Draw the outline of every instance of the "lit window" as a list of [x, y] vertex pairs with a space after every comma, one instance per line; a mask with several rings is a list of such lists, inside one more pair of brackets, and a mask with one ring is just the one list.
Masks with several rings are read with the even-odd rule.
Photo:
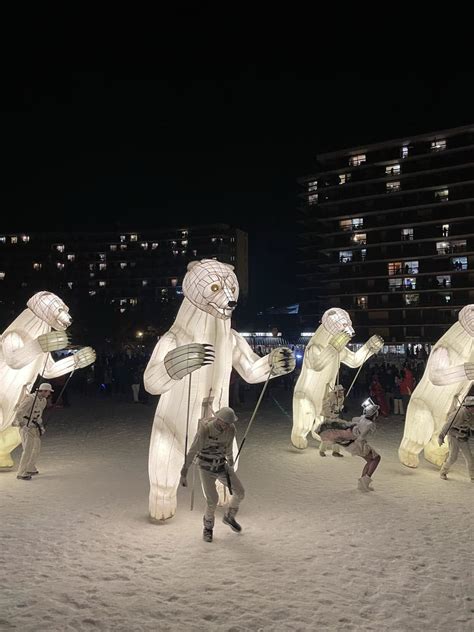
[[437, 254], [449, 254], [450, 252], [450, 243], [445, 241], [441, 241], [443, 242], [437, 242], [436, 244]]
[[141, 242], [140, 247], [141, 245], [142, 249], [147, 250], [148, 248], [148, 242]]
[[179, 254], [179, 251], [175, 249], [173, 249], [172, 252], [173, 255], [176, 256]]
[[120, 247], [121, 250], [123, 251], [127, 249], [127, 244], [121, 244]]
[[366, 155], [364, 154], [358, 154], [360, 155], [356, 155], [349, 157], [349, 165], [352, 166], [359, 166], [364, 163], [366, 162]]
[[74, 283], [72, 282], [67, 282], [67, 285], [69, 289], [73, 289]]
[[351, 173], [342, 173], [344, 174], [339, 174], [339, 184], [342, 185], [348, 183], [351, 178]]
[[444, 237], [448, 237], [449, 235], [450, 228], [450, 224], [443, 224], [442, 227], [442, 236]]
[[181, 250], [181, 254], [184, 255], [186, 254], [186, 250]]
[[106, 270], [107, 266], [107, 264], [105, 263], [99, 263], [99, 270], [104, 271], [102, 270]]
[[403, 269], [403, 273], [406, 274], [418, 274], [419, 270], [419, 262], [417, 261], [409, 261], [404, 263]]
[[400, 154], [401, 156], [401, 158], [405, 158], [408, 156], [409, 152], [409, 147], [407, 146], [402, 146]]
[[126, 241], [126, 235], [120, 235], [120, 242], [123, 243]]
[[307, 189], [308, 187], [308, 192], [312, 192], [317, 191], [318, 187], [318, 183], [316, 179], [315, 181], [308, 182]]
[[308, 201], [309, 205], [314, 205], [318, 203], [318, 195], [317, 193], [313, 193], [313, 194], [308, 195]]
[[352, 261], [353, 255], [352, 251], [340, 251], [339, 254], [339, 259], [340, 263], [348, 263]]
[[94, 278], [95, 277], [95, 273], [94, 272], [90, 272], [89, 274], [90, 278]]
[[162, 288], [161, 290], [161, 294], [164, 295], [165, 295], [169, 292], [168, 291], [166, 288]]
[[106, 285], [106, 281], [102, 280], [99, 280], [99, 287], [105, 287]]
[[367, 238], [366, 233], [354, 233], [352, 236], [352, 241], [357, 245], [366, 245], [367, 241]]
[[367, 308], [367, 296], [358, 296], [356, 299], [356, 303], [358, 308], [365, 309]]
[[127, 299], [120, 299], [119, 303], [121, 304], [119, 305], [123, 305], [127, 304]]
[[441, 296], [443, 302], [447, 304], [448, 304], [451, 302], [452, 298], [452, 294], [450, 293], [442, 293]]
[[116, 251], [117, 249], [117, 245], [115, 244], [111, 244], [109, 247], [111, 251]]
[[153, 242], [152, 245], [152, 250], [154, 250], [158, 248], [159, 244], [157, 242]]
[[91, 271], [95, 269], [95, 265], [94, 263], [90, 263], [89, 266], [89, 270], [91, 270]]
[[30, 241], [30, 237], [27, 235], [22, 235], [22, 237], [21, 238], [24, 243], [28, 243]]
[[64, 244], [56, 244], [55, 248], [56, 248], [57, 251], [63, 253], [65, 249], [65, 248]]
[[449, 189], [445, 188], [445, 189], [438, 190], [434, 192], [434, 196], [437, 201], [448, 201], [449, 199]]
[[120, 262], [120, 267], [121, 269], [125, 269], [127, 267], [127, 263], [125, 262]]
[[385, 169], [385, 173], [388, 175], [399, 175], [401, 170], [400, 165], [398, 164], [394, 164], [392, 165], [387, 165]]
[[129, 301], [130, 305], [136, 306], [138, 302], [138, 299], [136, 298], [130, 298]]
[[94, 296], [96, 295], [96, 291], [94, 290], [89, 290], [89, 296]]
[[388, 265], [388, 273], [390, 276], [403, 274], [402, 273], [402, 263], [400, 262], [390, 262]]
[[197, 257], [195, 256], [197, 256], [197, 251], [195, 248], [192, 252], [193, 256]]
[[11, 239], [11, 243], [13, 244], [17, 244], [18, 242], [18, 237], [16, 236], [12, 236]]
[[99, 260], [102, 261], [106, 261], [106, 254], [104, 253], [98, 253]]
[[454, 269], [459, 270], [467, 270], [468, 268], [468, 262], [467, 257], [463, 256], [464, 257], [455, 257], [451, 258], [451, 262]]
[[340, 220], [339, 223], [340, 227], [342, 230], [347, 231], [359, 229], [363, 227], [363, 222], [364, 224], [363, 218], [351, 218], [353, 219]]
[[367, 250], [362, 248], [360, 252], [362, 261], [365, 261], [367, 254]]
[[389, 279], [388, 282], [389, 290], [393, 292], [398, 290], [401, 289], [402, 285], [402, 279], [400, 278], [397, 278], [393, 279]]
[[60, 262], [56, 262], [58, 263], [56, 265], [59, 270], [63, 270], [64, 268], [64, 263]]
[[42, 266], [42, 264], [38, 262], [34, 262], [36, 263], [33, 263], [33, 269], [36, 270], [41, 270]]
[[405, 305], [418, 305], [419, 303], [419, 294], [404, 294], [403, 296]]
[[0, 236], [0, 244], [5, 244], [6, 242], [6, 237], [4, 236]]
[[218, 240], [217, 239], [216, 237], [212, 237], [211, 240], [212, 243], [214, 243]]
[[181, 245], [186, 247], [188, 244], [188, 240], [186, 239], [181, 241]]
[[451, 276], [449, 275], [440, 275], [436, 277], [436, 279], [438, 287], [451, 287]]
[[188, 232], [189, 231], [185, 230], [183, 231], [182, 232], [182, 237], [183, 239], [188, 237]]
[[73, 254], [68, 254], [67, 256], [67, 260], [72, 262], [75, 261], [75, 255]]
[[401, 239], [404, 240], [413, 240], [414, 238], [414, 229], [412, 228], [403, 228], [401, 231]]
[[138, 235], [136, 234], [131, 234], [130, 237], [130, 241], [133, 242], [137, 242], [138, 238]]
[[400, 190], [401, 188], [401, 186], [400, 181], [394, 181], [392, 182], [386, 182], [386, 188], [387, 192], [396, 192]]
[[2, 271], [0, 271], [0, 280], [4, 280], [5, 279], [6, 273]]
[[404, 278], [403, 281], [403, 285], [405, 290], [412, 290], [416, 289], [416, 278]]
[[177, 280], [178, 282], [177, 278], [172, 278], [171, 281], [171, 285], [174, 289], [177, 285]]
[[439, 139], [441, 140], [432, 141], [430, 146], [431, 150], [432, 151], [436, 152], [437, 151], [442, 151], [446, 149], [447, 144], [445, 139]]
[[146, 279], [142, 280], [142, 286], [144, 287], [148, 285], [148, 280], [144, 280]]

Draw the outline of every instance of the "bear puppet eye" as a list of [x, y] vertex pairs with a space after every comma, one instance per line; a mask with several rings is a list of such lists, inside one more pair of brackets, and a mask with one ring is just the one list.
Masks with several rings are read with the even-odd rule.
[[215, 283], [211, 285], [211, 290], [212, 292], [216, 292], [220, 290], [220, 285], [216, 283]]
[[236, 288], [237, 287], [233, 286], [231, 288], [232, 293], [234, 293], [235, 295]]

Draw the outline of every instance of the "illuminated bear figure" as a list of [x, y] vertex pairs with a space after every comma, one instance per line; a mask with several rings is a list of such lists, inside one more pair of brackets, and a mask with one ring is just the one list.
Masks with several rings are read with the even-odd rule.
[[87, 366], [95, 361], [95, 351], [89, 347], [82, 348], [74, 354], [56, 362], [50, 355], [51, 351], [63, 349], [68, 346], [68, 337], [64, 330], [71, 324], [69, 309], [58, 296], [46, 291], [35, 294], [27, 303], [27, 309], [22, 312], [0, 336], [0, 467], [10, 467], [14, 465], [10, 454], [20, 443], [19, 429], [11, 425], [14, 419], [16, 407], [26, 392], [28, 387], [31, 388], [38, 374], [47, 379], [52, 379], [70, 372], [75, 369]]
[[341, 362], [352, 368], [359, 367], [371, 356], [379, 351], [384, 345], [383, 339], [376, 335], [371, 337], [357, 352], [350, 351], [346, 346], [354, 332], [349, 314], [341, 308], [333, 308], [328, 310], [323, 314], [320, 326], [309, 342], [305, 351], [301, 373], [296, 384], [293, 399], [293, 424], [291, 438], [292, 444], [299, 449], [304, 449], [308, 446], [306, 436], [312, 429], [314, 424], [318, 425], [323, 421], [322, 410], [323, 400], [329, 389], [334, 388]]
[[404, 433], [399, 449], [400, 462], [409, 467], [416, 468], [419, 462], [419, 454], [424, 448], [424, 457], [433, 464], [442, 466], [448, 450], [446, 444], [440, 447], [437, 441], [440, 430], [446, 422], [448, 413], [458, 405], [468, 393], [474, 381], [474, 303], [466, 306], [459, 312], [458, 321], [440, 338], [431, 351], [423, 377], [414, 390], [407, 409]]
[[[258, 383], [266, 380], [269, 375], [282, 375], [293, 370], [295, 363], [291, 350], [283, 347], [273, 350], [268, 356], [260, 357], [254, 353], [244, 338], [231, 328], [230, 319], [238, 300], [239, 286], [232, 266], [213, 260], [206, 260], [190, 262], [183, 283], [184, 298], [172, 327], [158, 342], [144, 374], [144, 384], [148, 392], [161, 395], [155, 416], [150, 445], [149, 462], [150, 491], [149, 508], [151, 519], [162, 520], [172, 517], [176, 510], [176, 493], [184, 458], [187, 413], [189, 404], [189, 447], [194, 438], [204, 398], [214, 397], [213, 409], [217, 410], [228, 405], [229, 384], [232, 367], [249, 383]], [[200, 368], [192, 378], [182, 379]]]

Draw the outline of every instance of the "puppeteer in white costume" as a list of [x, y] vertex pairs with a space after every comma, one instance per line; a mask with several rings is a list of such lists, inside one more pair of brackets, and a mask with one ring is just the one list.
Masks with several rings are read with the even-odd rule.
[[18, 428], [12, 426], [18, 406], [25, 395], [30, 391], [38, 374], [47, 379], [52, 379], [89, 365], [95, 361], [95, 353], [92, 348], [86, 347], [59, 361], [53, 359], [50, 352], [67, 348], [68, 337], [65, 331], [72, 321], [68, 308], [61, 299], [51, 292], [42, 291], [31, 297], [27, 303], [27, 308], [9, 325], [0, 338], [0, 467], [13, 467], [13, 461], [10, 454], [19, 444], [21, 440]]
[[232, 266], [213, 260], [191, 261], [183, 281], [184, 298], [172, 328], [158, 341], [144, 374], [144, 384], [148, 393], [161, 395], [155, 416], [150, 446], [149, 463], [150, 488], [149, 507], [151, 519], [162, 520], [172, 517], [176, 510], [176, 494], [184, 459], [186, 428], [189, 420], [188, 434], [190, 443], [194, 440], [203, 399], [213, 397], [215, 410], [228, 406], [229, 384], [232, 367], [249, 383], [264, 382], [270, 376], [284, 375], [294, 369], [295, 362], [291, 350], [281, 347], [263, 358], [255, 354], [244, 338], [231, 328], [231, 315], [237, 304], [239, 289], [238, 281]]
[[446, 443], [441, 446], [437, 445], [439, 434], [451, 412], [461, 405], [474, 382], [474, 303], [464, 307], [459, 313], [457, 322], [440, 338], [431, 351], [423, 377], [413, 392], [407, 409], [403, 439], [399, 448], [399, 457], [401, 462], [408, 467], [417, 468], [419, 461], [419, 453], [424, 449], [424, 457], [433, 464], [441, 466], [445, 460], [448, 450]]
[[293, 399], [293, 425], [291, 439], [294, 446], [300, 449], [307, 448], [307, 434], [312, 430], [313, 426], [318, 426], [323, 420], [323, 401], [329, 390], [334, 390], [341, 362], [352, 368], [360, 367], [363, 363], [382, 348], [384, 343], [382, 338], [376, 335], [372, 336], [358, 351], [352, 352], [346, 346], [354, 334], [351, 320], [349, 314], [341, 308], [333, 308], [326, 311], [322, 317], [321, 324], [309, 342], [306, 348], [301, 372], [295, 387]]

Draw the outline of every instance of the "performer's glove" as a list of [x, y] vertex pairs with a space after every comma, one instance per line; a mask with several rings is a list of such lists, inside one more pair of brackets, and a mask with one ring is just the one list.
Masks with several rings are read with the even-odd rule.
[[180, 480], [179, 485], [185, 487], [187, 487], [187, 468], [185, 467], [183, 467], [180, 473]]
[[445, 436], [441, 434], [440, 434], [438, 438], [438, 442], [439, 446], [442, 446], [444, 442]]

